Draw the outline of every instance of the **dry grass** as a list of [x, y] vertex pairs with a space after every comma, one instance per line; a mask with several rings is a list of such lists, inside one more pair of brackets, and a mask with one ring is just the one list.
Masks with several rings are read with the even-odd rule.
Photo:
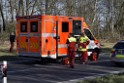
[[10, 45], [8, 41], [5, 42], [2, 42], [2, 44], [0, 44], [0, 61], [7, 60], [7, 61], [10, 60], [8, 61], [13, 60], [17, 57], [16, 55], [15, 46], [14, 49], [13, 53], [10, 53], [9, 50]]
[[0, 56], [9, 55], [14, 55], [15, 53], [15, 48], [16, 50], [15, 46], [14, 49], [13, 53], [10, 53], [9, 51], [10, 45], [8, 41], [3, 42], [0, 46]]
[[114, 46], [116, 42], [110, 43], [112, 42], [104, 41], [100, 41], [101, 45], [102, 52], [106, 53], [107, 51], [107, 53], [111, 51], [112, 47]]

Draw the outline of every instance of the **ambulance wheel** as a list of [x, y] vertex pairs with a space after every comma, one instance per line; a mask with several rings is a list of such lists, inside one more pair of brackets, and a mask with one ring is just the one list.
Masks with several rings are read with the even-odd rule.
[[43, 58], [41, 58], [41, 64], [46, 64], [47, 63], [47, 59]]
[[56, 63], [62, 63], [62, 59], [64, 58], [60, 57], [56, 59]]

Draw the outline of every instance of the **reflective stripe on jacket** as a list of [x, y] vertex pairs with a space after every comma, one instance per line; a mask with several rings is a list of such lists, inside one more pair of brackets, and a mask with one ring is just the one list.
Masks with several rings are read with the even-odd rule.
[[86, 35], [85, 37], [81, 37], [79, 38], [79, 42], [78, 51], [83, 51], [83, 52], [87, 51], [87, 43], [89, 40], [89, 39]]
[[81, 45], [78, 50], [84, 52], [88, 50], [86, 48], [82, 48]]
[[87, 44], [85, 43], [79, 43], [78, 50], [79, 51], [83, 51], [83, 52], [87, 51], [87, 47], [86, 49]]
[[86, 35], [85, 37], [80, 37], [79, 39], [79, 43], [87, 42], [89, 39]]

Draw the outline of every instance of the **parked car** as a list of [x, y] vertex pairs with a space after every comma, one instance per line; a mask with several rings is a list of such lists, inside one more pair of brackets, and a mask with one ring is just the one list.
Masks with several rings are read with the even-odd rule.
[[113, 62], [118, 65], [123, 64], [124, 62], [124, 40], [120, 40], [122, 41], [117, 42], [113, 47], [111, 51], [111, 55], [110, 58], [111, 62]]

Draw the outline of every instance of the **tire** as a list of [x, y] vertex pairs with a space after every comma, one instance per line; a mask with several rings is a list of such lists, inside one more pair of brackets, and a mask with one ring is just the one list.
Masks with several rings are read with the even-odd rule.
[[47, 64], [48, 62], [49, 61], [45, 58], [41, 58], [41, 64]]
[[118, 62], [114, 62], [114, 64], [118, 67], [124, 67], [124, 63]]

